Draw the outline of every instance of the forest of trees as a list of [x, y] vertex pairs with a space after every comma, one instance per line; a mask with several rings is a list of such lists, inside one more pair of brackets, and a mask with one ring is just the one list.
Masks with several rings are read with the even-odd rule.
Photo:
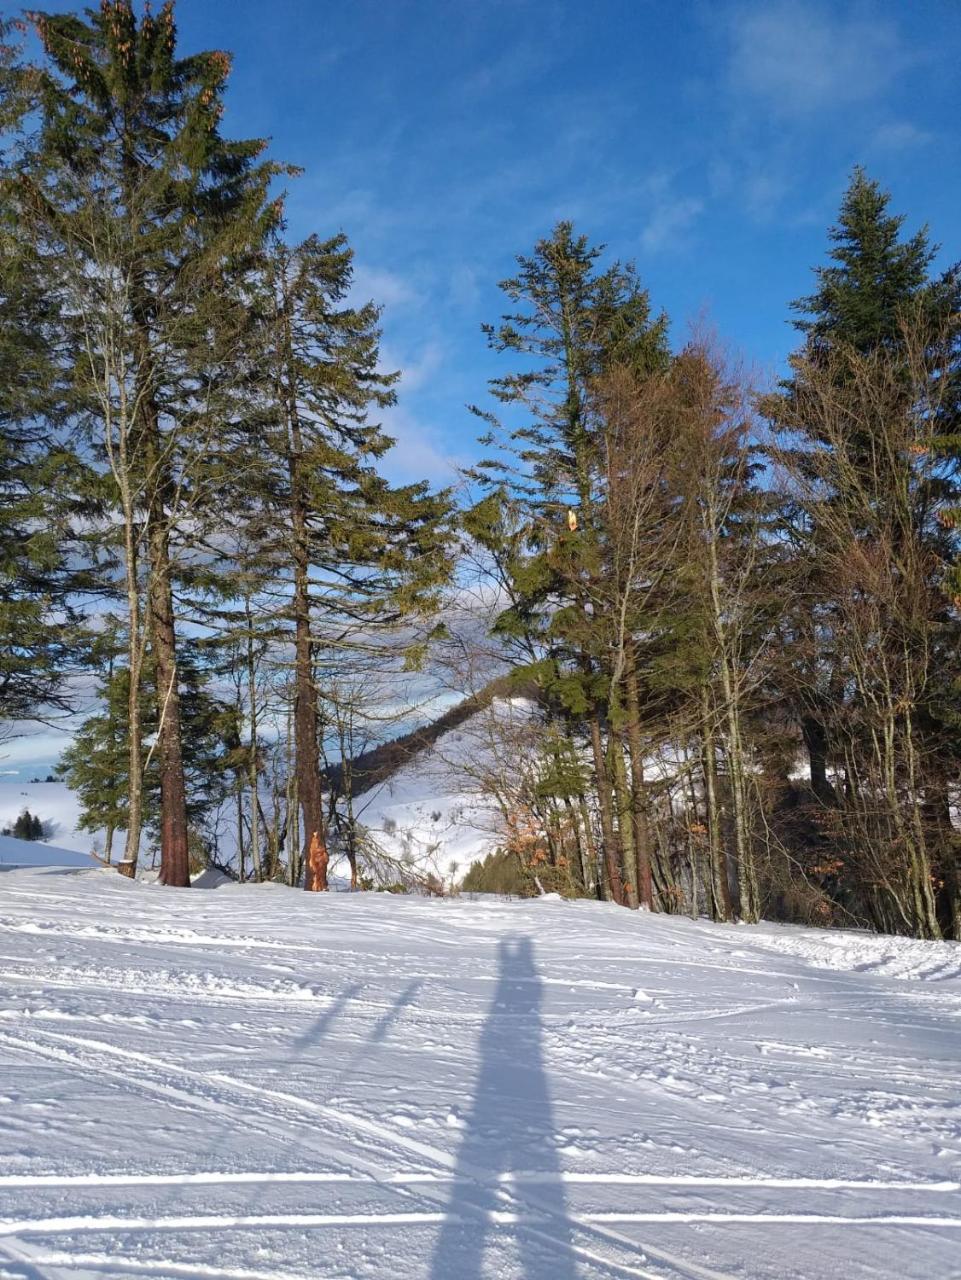
[[[210, 861], [237, 875], [326, 889], [330, 856], [347, 857], [354, 883], [364, 883], [364, 834], [352, 808], [351, 765], [370, 745], [358, 708], [385, 672], [442, 664], [473, 644], [486, 681], [525, 694], [529, 715], [490, 724], [501, 740], [485, 785], [504, 814], [499, 849], [467, 873], [467, 887], [515, 892], [538, 888], [721, 920], [775, 918], [961, 940], [961, 538], [961, 270], [936, 271], [927, 232], [908, 233], [880, 184], [855, 170], [810, 295], [792, 304], [797, 346], [778, 385], [758, 388], [710, 333], [678, 344], [634, 270], [561, 221], [502, 284], [506, 314], [484, 331], [503, 368], [478, 414], [484, 452], [456, 492], [388, 482], [382, 460], [392, 444], [376, 420], [394, 401], [396, 379], [381, 366], [379, 306], [352, 301], [352, 246], [324, 230], [292, 243], [285, 222], [283, 184], [297, 177], [256, 139], [233, 141], [220, 132], [229, 56], [178, 52], [172, 3], [139, 16], [130, 0], [107, 0], [84, 15], [33, 15], [0, 31], [0, 559], [0, 722], [64, 713], [94, 684], [99, 699], [60, 764], [92, 831], [105, 834], [105, 855], [132, 877], [146, 849], [158, 849], [161, 881], [179, 887]], [[461, 635], [451, 636], [467, 599], [477, 602]]]

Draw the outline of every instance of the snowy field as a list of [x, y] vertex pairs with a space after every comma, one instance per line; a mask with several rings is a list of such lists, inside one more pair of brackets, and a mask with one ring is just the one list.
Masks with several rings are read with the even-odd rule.
[[107, 871], [19, 870], [0, 874], [0, 1276], [29, 1280], [108, 1276], [257, 1280], [291, 1277], [366, 1280], [598, 1280], [617, 1277], [945, 1280], [961, 1276], [961, 960], [957, 947], [767, 927], [724, 927], [643, 916], [591, 903], [430, 901], [377, 895], [310, 896], [267, 885], [179, 893], [127, 882]]

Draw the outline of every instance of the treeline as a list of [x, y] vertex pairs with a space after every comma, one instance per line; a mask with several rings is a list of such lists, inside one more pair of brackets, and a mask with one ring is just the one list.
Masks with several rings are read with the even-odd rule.
[[63, 772], [124, 872], [134, 875], [145, 841], [159, 848], [161, 880], [186, 886], [192, 866], [219, 860], [233, 873], [325, 889], [330, 852], [346, 854], [356, 883], [364, 836], [352, 806], [351, 773], [393, 756], [371, 751], [369, 705], [383, 673], [422, 663], [471, 567], [482, 577], [497, 671], [531, 701], [529, 716], [504, 720], [490, 765], [470, 761], [503, 812], [502, 848], [468, 876], [470, 888], [537, 888], [596, 895], [629, 906], [751, 920], [762, 916], [961, 939], [957, 814], [961, 722], [960, 575], [961, 274], [936, 272], [925, 232], [906, 237], [881, 188], [856, 171], [811, 296], [794, 304], [799, 345], [779, 386], [759, 390], [708, 334], [674, 344], [636, 274], [561, 222], [503, 285], [510, 313], [485, 330], [506, 371], [491, 384], [495, 409], [479, 408], [487, 456], [466, 474], [474, 494], [457, 512], [451, 492], [388, 483], [381, 462], [391, 443], [375, 419], [394, 402], [396, 378], [380, 367], [378, 306], [352, 299], [352, 251], [343, 236], [289, 240], [282, 188], [294, 171], [268, 158], [262, 140], [231, 141], [220, 130], [230, 58], [219, 52], [180, 56], [171, 3], [138, 18], [129, 0], [107, 0], [85, 15], [30, 15], [43, 58], [25, 61], [12, 25], [2, 33], [0, 273], [0, 721], [70, 709], [78, 681], [96, 679], [100, 705], [65, 752]]
[[[487, 493], [464, 517], [505, 602], [493, 624], [518, 672], [539, 682], [546, 707], [538, 767], [506, 785], [508, 841], [531, 885], [599, 895], [629, 906], [751, 920], [764, 915], [822, 923], [851, 923], [924, 937], [961, 937], [957, 804], [961, 742], [957, 541], [961, 390], [961, 277], [956, 269], [934, 276], [925, 232], [904, 239], [884, 193], [859, 170], [850, 182], [814, 294], [794, 304], [800, 344], [779, 387], [760, 396], [711, 338], [696, 337], [676, 353], [630, 266], [602, 266], [598, 251], [563, 222], [502, 286], [513, 309], [487, 337], [513, 366], [491, 386], [504, 411], [485, 416], [492, 455], [472, 472]], [[472, 868], [469, 888], [500, 887], [506, 878], [502, 858]]]

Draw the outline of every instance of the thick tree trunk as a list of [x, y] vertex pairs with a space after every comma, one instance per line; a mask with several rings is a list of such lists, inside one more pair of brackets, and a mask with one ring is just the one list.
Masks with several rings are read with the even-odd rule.
[[299, 471], [299, 456], [295, 453], [291, 459], [290, 468], [292, 492], [292, 529], [294, 548], [295, 687], [294, 729], [297, 794], [302, 816], [304, 886], [307, 891], [324, 891], [328, 889], [327, 870], [328, 858], [326, 846], [319, 744], [319, 720], [313, 671], [308, 580], [309, 560], [305, 505], [302, 495], [302, 481]]
[[171, 887], [186, 887], [190, 886], [187, 811], [182, 746], [181, 708], [178, 681], [175, 626], [166, 518], [158, 485], [158, 495], [151, 508], [149, 543], [150, 564], [149, 601], [149, 626], [156, 673], [159, 730], [157, 747], [160, 782], [160, 839], [161, 851], [160, 882]]
[[612, 791], [603, 748], [599, 710], [595, 708], [590, 718], [590, 728], [594, 768], [600, 814], [602, 845], [601, 854], [606, 876], [606, 884], [609, 898], [619, 905], [623, 905], [623, 893], [613, 815]]
[[643, 908], [649, 910], [654, 908], [651, 842], [648, 814], [647, 790], [644, 775], [639, 692], [632, 644], [628, 644], [626, 654], [625, 692], [626, 696], [626, 728], [631, 775], [632, 818], [637, 875], [638, 903]]
[[804, 742], [808, 752], [811, 787], [815, 795], [822, 803], [831, 807], [836, 807], [838, 803], [837, 795], [827, 776], [827, 734], [823, 723], [817, 718], [811, 715], [802, 717], [801, 725]]
[[297, 373], [294, 361], [289, 299], [286, 279], [281, 276], [282, 304], [282, 349], [279, 388], [287, 415], [292, 555], [294, 573], [292, 608], [295, 626], [294, 750], [296, 795], [303, 819], [299, 837], [303, 840], [302, 860], [305, 891], [324, 891], [328, 889], [328, 867], [319, 740], [320, 720], [314, 677], [309, 586], [310, 540], [308, 523], [309, 503], [307, 481], [303, 466], [303, 440], [300, 428], [297, 389]]
[[[137, 421], [140, 430], [147, 498], [147, 556], [148, 560], [147, 627], [155, 668], [158, 721], [157, 751], [160, 782], [160, 883], [173, 887], [189, 887], [189, 853], [176, 640], [169, 542], [170, 517], [166, 509], [170, 477], [156, 396], [155, 361], [151, 330], [152, 304], [143, 274], [138, 271], [133, 296], [135, 341], [138, 363]], [[139, 175], [133, 155], [125, 155], [125, 168], [133, 183]], [[131, 711], [139, 692], [139, 681], [131, 670]], [[143, 769], [138, 760], [137, 776], [142, 782]], [[132, 785], [130, 807], [133, 814], [134, 800]], [[131, 742], [131, 766], [134, 747]]]

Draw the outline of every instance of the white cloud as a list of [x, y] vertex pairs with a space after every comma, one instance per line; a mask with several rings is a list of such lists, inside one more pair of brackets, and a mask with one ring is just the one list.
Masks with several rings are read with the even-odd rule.
[[457, 468], [464, 460], [453, 455], [442, 442], [439, 433], [415, 417], [401, 405], [388, 410], [382, 419], [385, 432], [395, 440], [395, 444], [382, 461], [382, 469], [394, 483], [409, 483], [428, 479], [433, 485], [446, 486], [457, 482]]
[[441, 368], [443, 361], [443, 350], [441, 344], [435, 341], [430, 340], [423, 343], [415, 358], [404, 360], [398, 357], [389, 343], [382, 344], [380, 366], [385, 371], [400, 370], [399, 392], [403, 395], [420, 389], [430, 382]]
[[933, 140], [934, 135], [907, 121], [894, 121], [883, 125], [878, 128], [872, 140], [873, 145], [876, 149], [890, 151], [903, 151], [926, 145]]
[[730, 29], [731, 50], [728, 72], [733, 89], [762, 100], [779, 114], [798, 115], [873, 98], [885, 89], [907, 60], [895, 25], [890, 19], [851, 13], [847, 6], [780, 0], [771, 4], [746, 6], [734, 12]]
[[773, 217], [781, 202], [787, 193], [789, 184], [784, 174], [780, 172], [755, 172], [745, 177], [742, 192], [745, 206], [750, 216], [759, 222], [764, 222]]
[[483, 275], [477, 267], [464, 263], [458, 263], [449, 272], [449, 297], [452, 304], [465, 310], [475, 310], [478, 304], [481, 294], [480, 282]]
[[355, 263], [350, 293], [351, 301], [356, 305], [362, 305], [369, 300], [389, 308], [414, 304], [420, 300], [418, 292], [408, 280], [396, 273], [386, 269], [374, 267], [363, 263]]
[[640, 236], [642, 246], [646, 252], [662, 252], [680, 247], [693, 224], [704, 209], [704, 201], [697, 197], [673, 195], [669, 190], [660, 190], [655, 194], [652, 207]]
[[656, 207], [640, 235], [643, 248], [650, 252], [666, 249], [677, 246], [703, 209], [703, 201], [693, 197], [684, 197], [665, 201]]

